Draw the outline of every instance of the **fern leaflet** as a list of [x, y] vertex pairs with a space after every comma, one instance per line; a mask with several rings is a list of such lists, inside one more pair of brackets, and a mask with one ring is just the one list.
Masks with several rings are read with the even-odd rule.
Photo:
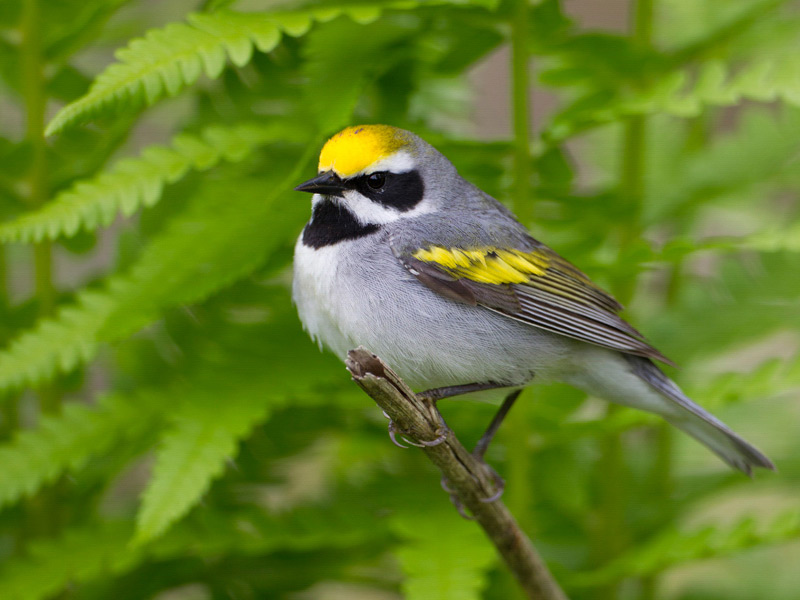
[[162, 534], [166, 528], [188, 511], [206, 491], [212, 482], [223, 470], [226, 461], [234, 456], [238, 443], [255, 424], [266, 417], [268, 408], [259, 392], [247, 394], [237, 390], [232, 394], [227, 390], [220, 389], [217, 393], [208, 392], [184, 398], [182, 407], [174, 417], [174, 427], [163, 435], [152, 477], [144, 493], [142, 505], [137, 518], [137, 529], [134, 541], [138, 544], [148, 541]]
[[54, 539], [47, 539], [32, 543], [28, 546], [26, 555], [5, 561], [0, 571], [0, 597], [18, 600], [38, 600], [52, 597], [69, 583], [90, 581], [110, 572], [122, 572], [141, 560], [141, 553], [127, 547], [131, 528], [127, 522], [120, 522], [96, 524], [82, 528], [74, 528]]
[[[700, 383], [685, 388], [689, 396], [700, 400], [703, 406], [712, 410], [734, 403], [789, 393], [800, 388], [800, 356], [789, 360], [774, 359], [765, 361], [750, 371], [725, 372], [710, 378], [705, 376]], [[539, 432], [537, 443], [537, 447], [542, 448], [560, 444], [570, 443], [583, 437], [600, 437], [616, 434], [638, 427], [658, 424], [662, 422], [660, 417], [637, 410], [625, 409], [614, 412], [612, 416], [597, 419], [579, 420], [559, 423], [552, 431]]]
[[254, 45], [260, 52], [269, 52], [277, 46], [284, 33], [293, 36], [305, 35], [315, 20], [328, 20], [344, 14], [363, 24], [376, 19], [382, 11], [392, 9], [408, 9], [423, 5], [447, 4], [493, 6], [495, 0], [436, 0], [431, 2], [402, 0], [393, 2], [379, 2], [338, 7], [312, 8], [305, 11], [265, 13], [241, 13], [222, 11], [211, 14], [191, 14], [187, 23], [172, 23], [161, 29], [151, 30], [116, 53], [117, 61], [98, 76], [87, 94], [61, 109], [48, 125], [46, 134], [51, 135], [124, 103], [144, 103], [150, 106], [166, 94], [174, 96], [186, 86], [194, 83], [203, 71], [210, 79], [218, 78], [228, 59], [239, 68], [250, 61]]
[[790, 108], [783, 110], [777, 118], [773, 109], [755, 108], [744, 110], [739, 114], [736, 130], [719, 137], [701, 150], [686, 154], [666, 168], [658, 169], [648, 188], [647, 209], [647, 221], [653, 223], [664, 220], [666, 211], [675, 211], [678, 206], [704, 206], [701, 200], [744, 191], [784, 172], [794, 172], [797, 153], [800, 148], [800, 111]]
[[781, 251], [800, 252], [800, 224], [796, 223], [787, 228], [777, 227], [762, 231], [749, 237], [744, 242], [742, 246], [764, 252], [777, 252]]
[[181, 523], [159, 540], [145, 546], [131, 546], [130, 541], [133, 528], [129, 521], [100, 523], [71, 528], [57, 537], [44, 539], [28, 544], [25, 553], [4, 561], [0, 567], [0, 598], [19, 600], [42, 600], [53, 597], [68, 585], [83, 584], [130, 572], [146, 561], [164, 561], [185, 556], [189, 550], [193, 556], [217, 560], [223, 553], [243, 555], [262, 555], [282, 549], [298, 550], [344, 548], [363, 543], [376, 533], [376, 526], [364, 511], [353, 507], [352, 503], [341, 503], [324, 512], [316, 508], [303, 508], [276, 516], [268, 515], [262, 510], [209, 510]]
[[16, 338], [0, 354], [0, 388], [7, 389], [48, 380], [58, 372], [66, 372], [94, 357], [98, 341], [98, 333], [113, 309], [113, 295], [128, 287], [121, 278], [113, 278], [104, 292], [85, 290], [78, 294], [75, 304], [62, 307], [54, 317], [39, 321], [35, 327]]
[[650, 85], [643, 88], [625, 90], [609, 101], [606, 97], [601, 103], [587, 98], [579, 99], [555, 118], [545, 134], [547, 138], [556, 142], [564, 139], [584, 128], [615, 121], [628, 116], [638, 115], [667, 114], [685, 118], [698, 116], [706, 106], [732, 106], [747, 100], [766, 103], [779, 101], [791, 106], [800, 107], [800, 45], [794, 44], [791, 49], [780, 54], [755, 58], [741, 66], [718, 60], [709, 60], [695, 66], [665, 73]]
[[693, 117], [698, 115], [705, 106], [730, 106], [745, 100], [764, 102], [782, 101], [791, 105], [800, 106], [800, 54], [796, 51], [780, 58], [772, 56], [754, 60], [737, 70], [721, 61], [710, 61], [702, 65], [694, 77], [686, 71], [677, 71], [661, 80], [649, 90], [639, 95], [622, 100], [616, 109], [622, 114], [667, 113], [682, 117]]
[[147, 394], [140, 394], [134, 399], [114, 395], [101, 398], [98, 407], [94, 408], [78, 403], [67, 403], [59, 416], [44, 416], [39, 427], [21, 431], [12, 442], [0, 447], [0, 461], [3, 465], [0, 475], [0, 506], [15, 502], [23, 496], [32, 494], [42, 486], [53, 481], [64, 472], [78, 470], [93, 456], [102, 454], [121, 441], [136, 439], [151, 429], [158, 418], [160, 403], [153, 402]]
[[660, 572], [675, 565], [706, 558], [724, 557], [750, 548], [789, 541], [800, 535], [800, 509], [791, 509], [775, 517], [767, 526], [760, 525], [755, 518], [747, 515], [728, 527], [706, 527], [690, 532], [670, 530], [656, 537], [651, 541], [634, 549], [608, 565], [596, 571], [575, 575], [569, 583], [577, 587], [602, 585], [631, 576], [643, 576]]
[[410, 600], [421, 600], [434, 597], [452, 600], [478, 600], [487, 584], [487, 572], [496, 560], [496, 554], [479, 529], [450, 513], [438, 514], [415, 512], [396, 516], [392, 522], [392, 528], [407, 541], [395, 551], [405, 576], [402, 586], [404, 597]]
[[90, 231], [111, 223], [118, 213], [128, 216], [143, 206], [151, 206], [160, 200], [165, 185], [177, 182], [191, 169], [201, 171], [211, 168], [221, 160], [235, 162], [244, 159], [259, 145], [285, 137], [288, 128], [277, 125], [240, 124], [232, 126], [210, 126], [197, 135], [183, 133], [176, 136], [168, 147], [152, 146], [144, 150], [139, 158], [123, 159], [108, 171], [88, 180], [78, 182], [69, 189], [57, 195], [55, 199], [37, 211], [25, 214], [13, 221], [0, 225], [0, 242], [38, 242], [44, 239], [54, 239], [61, 235], [72, 236], [81, 228]]
[[93, 358], [99, 344], [124, 338], [157, 318], [160, 310], [167, 306], [195, 302], [254, 270], [271, 251], [294, 235], [307, 210], [302, 203], [284, 203], [276, 208], [275, 202], [306, 163], [302, 162], [285, 180], [236, 180], [236, 202], [230, 202], [230, 190], [234, 184], [229, 181], [208, 182], [202, 189], [189, 209], [177, 217], [165, 231], [155, 237], [128, 274], [112, 277], [102, 291], [89, 290], [79, 293], [76, 304], [61, 308], [55, 318], [41, 321], [32, 329], [13, 341], [0, 355], [0, 389], [45, 381], [59, 372], [65, 372]]

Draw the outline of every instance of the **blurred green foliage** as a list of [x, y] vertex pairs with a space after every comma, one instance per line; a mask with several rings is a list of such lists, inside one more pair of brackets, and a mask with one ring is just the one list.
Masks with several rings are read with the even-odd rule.
[[[527, 390], [488, 458], [508, 480], [507, 500], [573, 599], [796, 599], [800, 553], [800, 402], [800, 161], [800, 9], [783, 0], [638, 0], [632, 4], [630, 34], [590, 30], [558, 0], [264, 1], [0, 0], [0, 440], [0, 599], [163, 599], [507, 599], [519, 594], [477, 526], [460, 519], [421, 453], [392, 447], [377, 408], [352, 385], [340, 361], [317, 350], [301, 330], [289, 298], [291, 247], [309, 213], [308, 200], [290, 189], [312, 173], [323, 139], [348, 123], [384, 122], [416, 131], [452, 158], [464, 176], [515, 208], [539, 237], [611, 289], [630, 307], [629, 317], [662, 349], [685, 367], [674, 375], [689, 393], [767, 451], [781, 471], [748, 481], [649, 415], [603, 405], [561, 385]], [[534, 58], [535, 85], [557, 101], [531, 138], [518, 126], [512, 139], [474, 139], [470, 79], [473, 67], [512, 39], [515, 59]], [[465, 443], [478, 438], [494, 407], [448, 401], [443, 412]], [[510, 100], [525, 112], [531, 107], [518, 89]], [[512, 68], [509, 90], [529, 75]]]

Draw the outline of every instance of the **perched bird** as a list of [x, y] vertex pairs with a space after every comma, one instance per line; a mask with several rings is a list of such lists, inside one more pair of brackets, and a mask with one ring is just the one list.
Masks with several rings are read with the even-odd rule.
[[707, 446], [730, 465], [750, 475], [753, 467], [775, 468], [767, 457], [690, 399], [652, 361], [670, 362], [618, 314], [622, 306], [578, 269], [529, 234], [508, 209], [459, 175], [453, 164], [436, 149], [411, 132], [382, 124], [349, 127], [329, 139], [321, 151], [318, 175], [295, 188], [312, 194], [312, 216], [295, 246], [293, 297], [302, 323], [312, 337], [344, 359], [350, 349], [362, 345], [385, 360], [410, 386], [432, 400], [482, 390], [505, 390], [506, 399], [475, 451], [481, 456], [521, 389], [530, 383], [562, 381], [609, 401], [655, 413]]

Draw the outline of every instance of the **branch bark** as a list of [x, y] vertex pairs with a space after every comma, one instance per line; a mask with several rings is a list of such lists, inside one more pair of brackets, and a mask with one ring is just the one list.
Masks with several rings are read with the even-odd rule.
[[483, 463], [473, 456], [444, 424], [438, 411], [432, 403], [419, 398], [382, 360], [362, 347], [349, 351], [346, 365], [354, 380], [384, 411], [404, 435], [419, 441], [433, 441], [444, 434], [444, 440], [437, 445], [425, 446], [421, 449], [443, 474], [448, 484], [491, 540], [530, 600], [568, 600], [547, 568], [537, 551], [501, 500], [485, 502], [497, 492], [494, 479]]

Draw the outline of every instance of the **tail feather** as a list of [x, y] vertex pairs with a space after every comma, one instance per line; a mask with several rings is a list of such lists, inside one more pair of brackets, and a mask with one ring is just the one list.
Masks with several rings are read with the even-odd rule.
[[706, 446], [731, 466], [751, 476], [754, 466], [775, 470], [774, 464], [761, 452], [734, 432], [722, 422], [693, 402], [654, 364], [648, 359], [625, 355], [636, 374], [668, 399], [674, 402], [675, 410], [663, 415], [666, 420]]
[[668, 422], [680, 429], [706, 446], [731, 466], [752, 477], [753, 467], [760, 467], [775, 470], [773, 463], [762, 453], [723, 424], [712, 417], [708, 420], [699, 416], [695, 413], [687, 413], [686, 417], [665, 417]]

